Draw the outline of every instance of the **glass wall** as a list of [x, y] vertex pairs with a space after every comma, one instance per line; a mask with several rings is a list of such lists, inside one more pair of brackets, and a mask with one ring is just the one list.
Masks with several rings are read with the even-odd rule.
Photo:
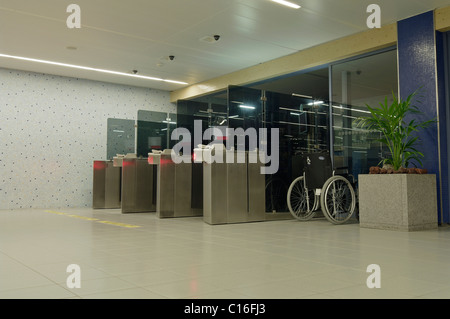
[[143, 110], [139, 110], [138, 113], [137, 128], [136, 155], [139, 157], [148, 157], [148, 153], [152, 152], [152, 150], [162, 150], [170, 148], [173, 146], [173, 141], [170, 140], [170, 133], [176, 128], [177, 118], [176, 114]]
[[362, 116], [366, 116], [370, 114], [366, 106], [378, 107], [380, 102], [384, 102], [387, 96], [388, 102], [392, 102], [392, 95], [398, 93], [397, 66], [397, 50], [391, 50], [384, 52], [332, 65], [331, 70], [331, 83], [332, 101], [331, 106], [332, 114], [334, 167], [348, 167], [351, 173], [357, 178], [358, 174], [369, 172], [370, 166], [378, 165], [387, 150], [376, 140], [380, 138], [379, 134], [356, 127], [354, 120]]
[[[279, 147], [279, 168], [276, 174], [266, 176], [266, 212], [288, 212], [286, 198], [289, 185], [296, 177], [301, 175], [300, 157], [301, 153], [322, 150], [329, 151], [329, 102], [317, 99], [273, 92], [246, 87], [236, 86], [229, 86], [224, 99], [217, 99], [180, 100], [177, 104], [177, 120], [178, 127], [187, 128], [193, 135], [194, 129], [194, 120], [202, 120], [202, 130], [212, 127], [218, 127], [222, 129], [224, 134], [227, 127], [235, 129], [242, 128], [244, 131], [252, 127], [259, 133], [259, 129], [263, 128], [267, 129], [267, 148], [269, 157], [272, 147]], [[249, 150], [250, 144], [248, 134], [242, 140], [235, 133], [233, 141], [228, 141], [227, 145], [239, 149]], [[271, 146], [271, 129], [279, 129], [279, 145]], [[202, 139], [202, 144], [210, 144], [212, 140]], [[259, 137], [257, 133], [257, 147], [259, 147]], [[237, 144], [244, 142], [244, 146]]]
[[[276, 174], [266, 176], [266, 211], [271, 212], [279, 212], [288, 211], [286, 199], [289, 186], [292, 181], [297, 177], [303, 175], [302, 166], [302, 155], [310, 152], [325, 151], [329, 151], [329, 104], [325, 101], [310, 97], [265, 91], [265, 120], [264, 124], [270, 135], [270, 129], [275, 128], [279, 130], [279, 157], [280, 167]], [[272, 148], [269, 143], [269, 150]], [[272, 140], [269, 137], [268, 142]]]
[[[212, 101], [210, 99], [204, 100], [201, 99], [197, 100], [179, 100], [177, 103], [177, 126], [188, 129], [192, 136], [193, 142], [191, 146], [191, 154], [193, 149], [197, 147], [197, 144], [202, 144], [206, 145], [212, 142], [211, 140], [203, 138], [203, 133], [206, 129], [214, 127], [222, 128], [222, 136], [225, 136], [224, 128], [227, 128], [227, 109], [226, 100], [223, 101], [219, 99]], [[201, 129], [202, 136], [195, 136], [194, 125], [195, 121], [200, 121], [202, 130]]]
[[[211, 127], [228, 128], [256, 129], [265, 128], [269, 134], [267, 139], [269, 155], [272, 148], [270, 134], [270, 129], [275, 128], [279, 130], [279, 171], [275, 174], [266, 176], [266, 212], [287, 212], [286, 196], [289, 185], [294, 179], [302, 174], [301, 154], [319, 151], [330, 151], [334, 167], [347, 167], [356, 178], [361, 173], [368, 173], [370, 167], [379, 163], [385, 151], [377, 140], [380, 136], [372, 132], [356, 127], [354, 120], [361, 116], [368, 115], [367, 105], [375, 107], [387, 97], [390, 102], [393, 94], [397, 95], [397, 52], [395, 48], [319, 68], [312, 72], [294, 75], [290, 87], [288, 78], [249, 87], [229, 86], [227, 91], [193, 100], [180, 100], [177, 104], [177, 126], [187, 128], [193, 134], [195, 120], [202, 120], [202, 132]], [[250, 144], [246, 135], [245, 145], [238, 145], [242, 139], [235, 138], [230, 144], [236, 149], [244, 146], [247, 151]], [[200, 139], [199, 143], [208, 144], [213, 140]], [[329, 99], [324, 98], [327, 94]]]
[[[264, 127], [263, 118], [264, 114], [263, 103], [263, 91], [246, 87], [234, 86], [230, 86], [228, 89], [228, 127], [235, 129], [240, 128], [246, 130], [249, 128], [254, 128], [258, 131], [259, 129]], [[236, 149], [242, 149], [249, 150], [249, 145], [250, 145], [248, 137], [241, 139], [236, 133], [236, 138], [229, 143]], [[244, 145], [238, 145], [238, 143], [242, 143], [242, 141], [246, 141]], [[259, 143], [259, 136], [257, 136], [258, 140], [255, 143]]]
[[135, 152], [135, 121], [133, 120], [112, 118], [107, 118], [107, 159], [111, 161], [115, 155], [119, 154], [126, 154]]

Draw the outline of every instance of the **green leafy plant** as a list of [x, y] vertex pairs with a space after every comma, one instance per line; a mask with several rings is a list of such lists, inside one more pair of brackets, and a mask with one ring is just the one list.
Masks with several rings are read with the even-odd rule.
[[381, 133], [381, 138], [377, 140], [388, 147], [390, 153], [390, 157], [383, 159], [380, 163], [392, 165], [394, 170], [398, 170], [401, 168], [407, 168], [411, 161], [415, 161], [422, 166], [422, 160], [425, 155], [416, 148], [419, 141], [417, 134], [418, 130], [424, 129], [436, 122], [436, 119], [432, 119], [421, 122], [416, 119], [412, 119], [407, 123], [405, 117], [410, 114], [424, 114], [412, 102], [413, 98], [417, 95], [418, 91], [416, 91], [403, 100], [398, 98], [393, 94], [393, 102], [389, 104], [386, 96], [384, 103], [380, 103], [379, 108], [373, 108], [366, 104], [367, 107], [371, 114], [370, 116], [357, 118], [356, 122], [357, 126], [371, 130], [377, 131]]

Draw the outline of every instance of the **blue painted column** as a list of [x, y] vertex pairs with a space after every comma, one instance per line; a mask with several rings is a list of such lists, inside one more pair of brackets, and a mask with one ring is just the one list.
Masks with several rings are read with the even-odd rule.
[[447, 181], [442, 178], [443, 161], [441, 161], [441, 146], [446, 143], [445, 136], [440, 131], [440, 127], [446, 124], [442, 112], [446, 108], [439, 104], [438, 85], [438, 61], [443, 53], [440, 49], [438, 53], [436, 34], [434, 22], [434, 12], [430, 11], [398, 22], [398, 45], [399, 91], [400, 96], [403, 100], [410, 94], [421, 88], [420, 93], [415, 100], [415, 104], [424, 114], [414, 116], [420, 121], [435, 118], [441, 122], [419, 133], [421, 144], [419, 148], [424, 154], [423, 166], [428, 172], [437, 176], [438, 210], [439, 223], [448, 220], [448, 196], [442, 193], [441, 183], [447, 185]]
[[448, 100], [448, 90], [445, 88], [449, 86], [448, 78], [448, 74], [450, 71], [448, 64], [449, 59], [447, 46], [446, 34], [440, 32], [436, 32], [436, 43], [437, 65], [438, 110], [439, 116], [439, 131], [440, 145], [439, 149], [441, 165], [440, 179], [441, 205], [442, 210], [439, 217], [442, 219], [442, 223], [450, 223], [450, 199], [449, 182], [448, 139], [448, 134], [447, 123], [449, 123]]

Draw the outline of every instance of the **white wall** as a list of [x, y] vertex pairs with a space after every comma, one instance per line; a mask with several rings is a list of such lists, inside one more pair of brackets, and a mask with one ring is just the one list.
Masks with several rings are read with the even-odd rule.
[[92, 205], [92, 161], [106, 159], [107, 127], [107, 118], [136, 119], [138, 110], [149, 110], [167, 112], [176, 112], [176, 106], [170, 102], [169, 92], [72, 78], [4, 69], [0, 69], [0, 209], [31, 208], [84, 207]]

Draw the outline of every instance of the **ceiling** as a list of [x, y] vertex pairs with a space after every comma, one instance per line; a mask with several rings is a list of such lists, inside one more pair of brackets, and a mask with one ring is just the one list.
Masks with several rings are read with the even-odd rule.
[[[0, 57], [0, 67], [146, 87], [171, 91], [297, 52], [303, 49], [366, 30], [367, 7], [374, 0], [292, 0], [303, 7], [297, 11], [266, 0], [76, 0], [0, 0], [0, 54], [5, 54], [109, 70], [131, 74], [134, 69], [141, 75], [186, 82], [181, 84], [149, 80], [12, 59]], [[382, 25], [388, 24], [423, 12], [450, 5], [450, 0], [376, 0], [381, 8]], [[65, 23], [70, 14], [65, 11], [72, 2], [81, 7], [81, 28], [69, 29]], [[210, 43], [200, 39], [220, 34], [219, 42]], [[167, 58], [173, 54], [173, 61]]]

